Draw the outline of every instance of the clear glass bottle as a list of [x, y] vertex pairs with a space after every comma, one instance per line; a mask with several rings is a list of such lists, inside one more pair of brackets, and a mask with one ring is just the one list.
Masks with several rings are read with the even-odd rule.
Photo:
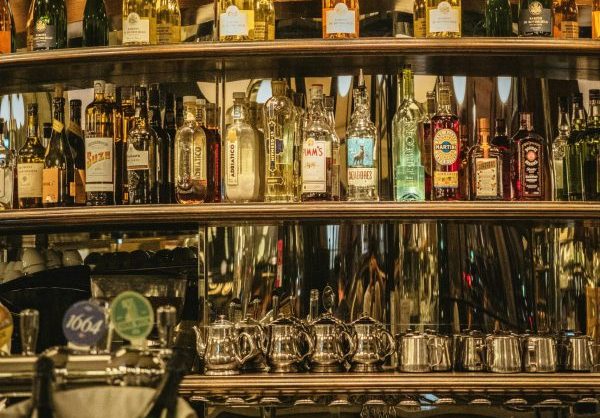
[[359, 22], [360, 18], [359, 5], [359, 0], [323, 0], [322, 17], [322, 27], [323, 39], [351, 39], [359, 37]]
[[113, 205], [115, 201], [114, 163], [115, 164], [114, 122], [112, 105], [105, 98], [105, 82], [97, 79], [94, 83], [94, 101], [87, 106], [86, 113], [85, 147], [86, 153], [86, 180], [85, 189], [87, 197], [87, 205], [96, 206]]
[[126, 156], [129, 204], [149, 204], [158, 203], [158, 158], [157, 154], [158, 144], [158, 139], [156, 134], [153, 129], [149, 126], [147, 104], [147, 88], [144, 86], [135, 87], [135, 112], [134, 127], [129, 133], [127, 140], [127, 152]]
[[469, 166], [470, 194], [471, 200], [503, 200], [502, 173], [503, 166], [502, 161], [503, 156], [500, 150], [496, 147], [490, 144], [490, 133], [489, 120], [486, 118], [479, 118], [479, 142], [471, 148], [468, 155]]
[[413, 30], [415, 38], [426, 38], [426, 0], [415, 0], [413, 4]]
[[156, 38], [157, 44], [173, 44], [181, 42], [181, 14], [178, 0], [157, 0], [157, 11]]
[[254, 4], [255, 0], [218, 0], [218, 18], [219, 22], [218, 27], [219, 40], [228, 42], [245, 41], [250, 41], [254, 39], [254, 12], [255, 8]]
[[305, 107], [304, 94], [295, 92], [293, 95], [293, 100], [296, 110], [296, 121], [294, 149], [293, 155], [294, 157], [294, 168], [293, 166], [295, 191], [294, 192], [295, 197], [294, 201], [301, 201], [302, 186], [301, 169], [301, 161], [302, 145], [307, 119], [307, 114]]
[[323, 101], [326, 119], [329, 123], [333, 135], [332, 150], [332, 165], [331, 172], [332, 180], [331, 178], [333, 200], [341, 200], [341, 186], [340, 163], [340, 155], [341, 141], [337, 133], [336, 127], [335, 108], [335, 101], [333, 96], [325, 96]]
[[207, 139], [204, 130], [196, 123], [196, 97], [192, 96], [186, 96], [183, 98], [184, 108], [184, 120], [183, 124], [177, 131], [175, 139], [175, 181], [177, 202], [181, 204], [196, 204], [205, 202], [207, 198], [207, 164], [206, 160], [207, 156]]
[[156, 38], [157, 15], [156, 2], [153, 0], [124, 0], [122, 17], [123, 21], [123, 34], [122, 41], [123, 45], [152, 45], [156, 44]]
[[18, 208], [23, 209], [42, 207], [42, 184], [45, 150], [39, 138], [38, 121], [38, 106], [36, 103], [28, 105], [28, 124], [27, 137], [23, 145], [19, 150], [17, 156], [17, 176]]
[[80, 99], [70, 100], [70, 122], [67, 129], [67, 138], [70, 146], [74, 161], [75, 169], [75, 190], [74, 205], [86, 205], [85, 182], [85, 146], [83, 137], [83, 133], [81, 125], [81, 109], [82, 103]]
[[575, 39], [579, 38], [578, 11], [578, 7], [575, 0], [558, 0], [553, 2], [553, 34], [554, 38], [567, 39]]
[[282, 81], [272, 81], [272, 97], [266, 102], [263, 110], [265, 127], [265, 153], [266, 157], [265, 166], [265, 202], [293, 202], [295, 196], [294, 173], [294, 149], [296, 130], [296, 109], [293, 102], [286, 95], [286, 83]]
[[347, 201], [379, 201], [378, 162], [379, 142], [376, 127], [370, 119], [370, 112], [367, 92], [364, 85], [359, 85], [359, 87], [353, 90], [354, 110], [346, 135], [347, 157], [347, 176], [348, 182]]
[[462, 36], [462, 19], [461, 0], [427, 0], [426, 13], [426, 36], [429, 38], [458, 38]]
[[512, 175], [512, 199], [517, 201], [528, 200], [545, 200], [545, 169], [547, 162], [545, 147], [544, 143], [545, 139], [535, 132], [533, 128], [533, 114], [529, 112], [522, 112], [520, 115], [520, 130], [513, 136], [511, 145], [513, 166], [511, 171]]
[[420, 201], [425, 200], [425, 170], [422, 164], [421, 151], [419, 144], [419, 126], [423, 119], [423, 113], [421, 107], [414, 98], [414, 77], [411, 69], [406, 68], [402, 72], [403, 100], [400, 104], [392, 122], [393, 129], [392, 134], [393, 148], [394, 196], [395, 201]]
[[273, 0], [255, 0], [254, 23], [254, 40], [259, 41], [270, 41], [275, 40], [275, 8]]
[[572, 95], [571, 124], [571, 129], [568, 142], [567, 155], [566, 161], [567, 167], [568, 196], [570, 201], [578, 201], [585, 200], [583, 185], [583, 151], [584, 137], [587, 126], [587, 116], [583, 104], [583, 97], [581, 93], [577, 93]]
[[570, 133], [570, 124], [568, 110], [568, 103], [566, 97], [559, 97], [558, 116], [558, 134], [552, 144], [552, 166], [554, 179], [553, 184], [553, 200], [568, 200], [568, 188], [565, 180], [569, 177], [564, 171], [567, 167], [566, 160], [566, 156], [568, 149], [568, 141]]
[[308, 119], [303, 134], [301, 161], [302, 193], [301, 200], [308, 201], [333, 200], [332, 179], [332, 168], [333, 164], [332, 147], [334, 135], [329, 123], [326, 118], [323, 107], [323, 85], [315, 84], [310, 88], [311, 104], [308, 113]]
[[589, 94], [590, 113], [588, 119], [587, 129], [583, 141], [583, 181], [586, 200], [592, 201], [596, 201], [600, 200], [600, 176], [598, 172], [600, 169], [600, 90], [596, 89], [590, 89]]
[[259, 167], [259, 149], [260, 145], [254, 128], [247, 123], [248, 117], [248, 110], [239, 94], [234, 102], [232, 113], [232, 123], [227, 129], [225, 136], [225, 198], [230, 202], [248, 202], [258, 200], [260, 187], [261, 175]]

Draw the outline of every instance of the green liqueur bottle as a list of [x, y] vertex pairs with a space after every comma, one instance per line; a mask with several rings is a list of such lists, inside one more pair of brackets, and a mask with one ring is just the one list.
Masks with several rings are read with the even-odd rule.
[[108, 46], [108, 41], [109, 23], [106, 11], [104, 0], [87, 0], [84, 11], [83, 28], [83, 46]]
[[487, 0], [485, 11], [485, 22], [486, 36], [491, 37], [509, 37], [513, 35], [512, 30], [512, 14], [510, 2], [509, 0]]
[[67, 14], [65, 0], [33, 0], [30, 7], [27, 31], [27, 43], [29, 51], [41, 50], [58, 49], [67, 47]]
[[600, 200], [600, 186], [598, 172], [600, 168], [600, 103], [600, 90], [596, 89], [591, 89], [589, 93], [590, 112], [587, 129], [583, 141], [583, 181], [586, 200]]
[[552, 29], [553, 25], [552, 14], [552, 0], [521, 0], [519, 10], [519, 36], [535, 36], [548, 37], [552, 36]]
[[583, 138], [585, 134], [587, 118], [583, 104], [583, 98], [581, 93], [575, 93], [572, 97], [571, 132], [569, 136], [568, 145], [568, 150], [566, 156], [567, 169], [568, 199], [571, 201], [576, 201], [585, 200], [583, 189], [583, 164], [582, 160], [583, 152]]

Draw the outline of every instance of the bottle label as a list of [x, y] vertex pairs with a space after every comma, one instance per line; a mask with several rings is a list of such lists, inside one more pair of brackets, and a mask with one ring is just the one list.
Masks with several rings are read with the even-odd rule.
[[42, 195], [44, 203], [59, 203], [59, 188], [60, 168], [44, 168], [42, 175]]
[[110, 308], [111, 323], [119, 336], [126, 340], [137, 342], [144, 340], [151, 333], [154, 323], [154, 314], [152, 306], [148, 300], [140, 294], [132, 291], [126, 291], [119, 294], [112, 302]]
[[144, 150], [137, 150], [131, 143], [127, 150], [126, 162], [127, 164], [127, 170], [149, 170], [149, 152]]
[[18, 192], [19, 198], [42, 198], [42, 182], [44, 167], [44, 163], [17, 163], [17, 174]]
[[448, 32], [452, 33], [456, 33], [460, 32], [460, 8], [456, 7], [452, 7], [450, 3], [446, 1], [443, 1], [438, 4], [436, 8], [432, 8], [428, 9], [429, 17], [429, 32], [432, 33]]
[[544, 8], [542, 4], [538, 1], [534, 1], [529, 4], [528, 8], [522, 8], [520, 12], [519, 21], [519, 31], [521, 36], [533, 35], [552, 34], [552, 10], [548, 8]]
[[[92, 137], [86, 136], [85, 140], [86, 166], [86, 173], [85, 192], [113, 192], [113, 160], [114, 156], [113, 145], [114, 147], [113, 138], [107, 137]], [[128, 149], [127, 158], [128, 170], [130, 162]], [[133, 153], [135, 158], [135, 150]], [[130, 149], [134, 147], [130, 146]]]
[[11, 32], [6, 30], [0, 30], [0, 54], [5, 53], [10, 53], [11, 51]]
[[107, 330], [106, 317], [105, 311], [99, 305], [86, 301], [80, 301], [71, 306], [64, 315], [62, 325], [63, 333], [69, 342], [78, 346], [93, 346], [103, 338]]
[[270, 120], [267, 125], [268, 132], [267, 145], [267, 169], [268, 167], [267, 183], [272, 185], [283, 184], [283, 178], [277, 174], [277, 161], [284, 150], [284, 143], [281, 137], [281, 127], [274, 120]]
[[43, 20], [38, 20], [35, 25], [33, 30], [32, 41], [32, 49], [37, 50], [52, 49], [57, 48], [56, 29], [55, 25], [50, 25], [46, 24]]
[[498, 182], [499, 180], [497, 176], [498, 170], [498, 160], [494, 158], [477, 158], [475, 161], [475, 192], [477, 197], [496, 197], [498, 194]]
[[350, 10], [345, 3], [341, 2], [336, 4], [333, 9], [326, 9], [325, 14], [325, 26], [327, 35], [336, 34], [356, 34], [356, 26], [357, 14], [355, 10]]
[[123, 44], [134, 43], [148, 44], [150, 41], [150, 19], [146, 17], [142, 18], [137, 13], [133, 12], [128, 15], [126, 19], [123, 19]]
[[443, 166], [448, 166], [454, 164], [458, 158], [458, 138], [456, 132], [451, 129], [446, 128], [438, 130], [434, 135], [433, 142], [433, 155], [436, 163]]
[[592, 38], [595, 39], [600, 39], [600, 10], [598, 11], [593, 11], [592, 14]]
[[319, 141], [314, 138], [310, 137], [303, 143], [302, 168], [302, 192], [327, 192], [327, 157], [331, 158], [331, 141]]
[[[11, 339], [13, 331], [13, 321], [11, 312], [4, 306], [0, 303], [0, 354], [2, 354], [4, 349], [10, 344]], [[10, 352], [5, 352], [5, 354], [10, 354]]]
[[173, 43], [172, 37], [173, 39], [172, 25], [168, 23], [157, 23], [156, 29], [157, 43], [160, 44], [168, 44]]
[[274, 25], [268, 22], [263, 21], [261, 22], [255, 22], [254, 29], [254, 40], [275, 40], [275, 29]]
[[54, 131], [59, 134], [63, 132], [64, 128], [64, 124], [58, 120], [57, 119], [53, 119], [52, 124], [53, 131]]
[[193, 176], [194, 180], [202, 182], [207, 182], [207, 167], [206, 154], [205, 149], [201, 146], [194, 146], [193, 148], [194, 152], [193, 157]]
[[425, 38], [426, 36], [426, 22], [424, 18], [416, 18], [418, 19], [414, 19], [413, 25], [414, 29], [414, 37], [417, 38]]
[[561, 39], [575, 39], [579, 38], [579, 26], [577, 21], [566, 21], [562, 20], [560, 26], [561, 24]]
[[539, 197], [543, 195], [543, 190], [541, 164], [541, 155], [542, 151], [539, 143], [530, 141], [523, 141], [520, 145], [521, 150], [520, 154], [521, 158], [520, 165], [522, 188], [523, 197]]
[[374, 149], [374, 138], [370, 137], [347, 137], [348, 177], [348, 184], [357, 187], [376, 187], [376, 171], [374, 165], [373, 151]]
[[86, 200], [85, 179], [85, 170], [81, 169], [76, 169], [74, 175], [75, 173], [75, 194], [74, 196], [76, 204], [85, 204]]
[[252, 11], [246, 10], [241, 10], [234, 5], [230, 5], [225, 12], [220, 15], [220, 21], [219, 25], [220, 33], [220, 38], [231, 36], [248, 36], [251, 27], [249, 22], [254, 20]]
[[77, 123], [70, 122], [68, 127], [68, 131], [77, 136], [81, 138], [83, 138], [83, 132], [80, 126], [81, 125], [75, 124]]
[[226, 165], [227, 175], [227, 185], [233, 186], [237, 186], [239, 183], [239, 178], [238, 176], [240, 167], [239, 154], [239, 149], [237, 141], [234, 133], [232, 141], [231, 135], [228, 135], [227, 148], [227, 161]]
[[558, 158], [554, 160], [554, 166], [555, 184], [555, 188], [560, 190], [564, 189], [564, 182], [563, 178], [564, 178], [563, 172], [564, 168], [563, 158]]
[[457, 171], [447, 172], [439, 171], [435, 171], [433, 178], [433, 187], [438, 188], [458, 188], [459, 182], [459, 177]]

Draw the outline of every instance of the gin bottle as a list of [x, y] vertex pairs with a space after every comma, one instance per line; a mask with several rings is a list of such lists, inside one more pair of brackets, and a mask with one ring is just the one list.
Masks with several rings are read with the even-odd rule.
[[420, 105], [414, 100], [413, 74], [411, 69], [404, 69], [402, 73], [403, 87], [403, 100], [399, 107], [393, 120], [393, 157], [394, 177], [394, 197], [396, 201], [421, 201], [425, 199], [425, 171], [421, 161], [421, 152], [419, 148], [419, 125], [422, 121], [423, 115]]
[[294, 148], [296, 129], [296, 110], [294, 104], [285, 94], [286, 85], [284, 81], [272, 81], [272, 97], [265, 103], [264, 110], [265, 136], [265, 153], [266, 157], [265, 172], [265, 202], [292, 202], [294, 198]]
[[38, 104], [30, 104], [28, 107], [28, 130], [27, 137], [23, 146], [19, 149], [17, 157], [17, 179], [18, 205], [20, 209], [33, 208], [42, 207], [42, 176], [44, 165], [44, 148], [39, 138], [38, 121]]
[[374, 124], [370, 119], [370, 114], [366, 89], [363, 85], [353, 91], [354, 103], [354, 111], [347, 132], [347, 174], [348, 184], [347, 201], [374, 201], [379, 200], [378, 187], [378, 135]]
[[257, 134], [254, 128], [246, 122], [248, 115], [248, 110], [242, 100], [238, 98], [234, 102], [232, 113], [232, 124], [228, 127], [225, 137], [225, 197], [230, 202], [245, 202], [256, 201], [259, 196], [260, 182], [259, 159], [259, 143]]
[[340, 164], [340, 139], [336, 131], [336, 124], [335, 117], [334, 100], [333, 96], [326, 96], [323, 100], [326, 118], [330, 126], [333, 135], [332, 144], [332, 181], [331, 179], [332, 187], [333, 200], [340, 200], [341, 193]]
[[572, 97], [571, 131], [569, 135], [566, 161], [567, 167], [568, 200], [575, 201], [585, 200], [583, 185], [583, 149], [584, 137], [586, 130], [587, 119], [583, 103], [583, 98], [581, 93], [575, 93]]
[[584, 137], [583, 144], [583, 181], [586, 200], [596, 201], [600, 199], [600, 178], [597, 171], [600, 170], [600, 89], [591, 89], [589, 92], [590, 114], [588, 120], [587, 130]]
[[470, 195], [472, 200], [503, 200], [502, 173], [502, 153], [498, 148], [490, 144], [489, 137], [490, 137], [489, 120], [486, 118], [479, 118], [479, 142], [469, 150], [469, 162], [470, 184], [471, 188]]
[[564, 180], [569, 177], [564, 173], [567, 166], [566, 161], [566, 155], [568, 148], [568, 142], [570, 131], [570, 124], [568, 114], [568, 105], [566, 97], [559, 97], [558, 122], [558, 135], [554, 140], [552, 144], [552, 166], [554, 179], [553, 186], [553, 196], [554, 200], [568, 200], [568, 189]]
[[332, 185], [332, 147], [334, 134], [325, 116], [323, 106], [323, 85], [315, 84], [310, 88], [311, 105], [309, 110], [307, 124], [303, 134], [301, 161], [302, 192], [301, 201], [326, 201], [333, 200]]

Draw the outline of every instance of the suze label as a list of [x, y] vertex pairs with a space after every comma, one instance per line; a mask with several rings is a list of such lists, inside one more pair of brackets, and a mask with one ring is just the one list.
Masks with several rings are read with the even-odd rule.
[[325, 26], [326, 30], [326, 34], [356, 34], [356, 10], [350, 10], [346, 4], [341, 2], [336, 4], [333, 9], [326, 10], [325, 15], [326, 22]]
[[17, 187], [19, 198], [42, 198], [42, 183], [44, 163], [21, 163], [17, 164], [17, 179], [18, 185]]
[[123, 21], [123, 44], [132, 43], [148, 44], [150, 41], [150, 19], [140, 17], [138, 13], [132, 12]]
[[149, 152], [145, 150], [137, 150], [133, 144], [130, 144], [127, 150], [127, 170], [149, 170]]
[[456, 133], [452, 129], [444, 128], [435, 132], [433, 140], [433, 153], [435, 162], [440, 165], [447, 166], [454, 164], [458, 157], [458, 138]]
[[448, 32], [455, 33], [460, 32], [460, 9], [452, 6], [448, 1], [443, 1], [438, 4], [437, 8], [433, 8], [429, 9], [429, 32], [433, 33]]
[[228, 138], [226, 149], [226, 164], [227, 180], [227, 184], [233, 186], [237, 186], [239, 183], [240, 159], [239, 152], [239, 148], [237, 140], [231, 140], [231, 138]]
[[498, 194], [498, 181], [500, 180], [497, 175], [498, 171], [498, 160], [494, 158], [477, 158], [475, 161], [475, 189], [477, 197], [496, 197]]
[[315, 140], [315, 138], [310, 137], [303, 143], [302, 164], [302, 192], [319, 192], [323, 193], [327, 191], [327, 158], [331, 158], [331, 142]]
[[63, 322], [62, 326], [64, 335], [69, 342], [78, 346], [93, 346], [104, 337], [107, 330], [106, 315], [105, 311], [99, 306], [87, 301], [82, 301], [74, 304], [68, 309], [63, 318]]
[[[113, 139], [109, 137], [90, 137], [86, 135], [85, 142], [86, 183], [85, 188], [86, 192], [109, 192], [113, 191], [112, 182], [113, 184]], [[128, 166], [129, 164], [129, 153], [128, 155]]]
[[374, 149], [374, 139], [370, 137], [348, 137], [347, 141], [348, 163], [348, 184], [357, 187], [375, 187], [376, 183], [376, 171], [374, 165], [373, 151]]
[[220, 15], [220, 21], [219, 25], [220, 33], [220, 37], [233, 36], [248, 36], [251, 29], [249, 23], [251, 19], [253, 22], [253, 14], [249, 17], [250, 11], [246, 10], [241, 10], [234, 5], [230, 5], [225, 12]]
[[519, 17], [519, 29], [520, 35], [525, 35], [525, 36], [550, 34], [552, 31], [552, 10], [548, 8], [544, 8], [542, 4], [538, 1], [534, 1], [529, 4], [528, 8], [522, 8]]
[[56, 29], [55, 25], [50, 25], [42, 20], [38, 20], [35, 25], [33, 30], [31, 42], [32, 42], [32, 50], [39, 50], [52, 49], [57, 48]]
[[520, 163], [520, 177], [522, 185], [522, 192], [524, 197], [540, 197], [543, 193], [542, 175], [541, 165], [542, 151], [539, 143], [531, 141], [523, 141], [520, 145], [521, 150], [520, 155], [521, 156]]

